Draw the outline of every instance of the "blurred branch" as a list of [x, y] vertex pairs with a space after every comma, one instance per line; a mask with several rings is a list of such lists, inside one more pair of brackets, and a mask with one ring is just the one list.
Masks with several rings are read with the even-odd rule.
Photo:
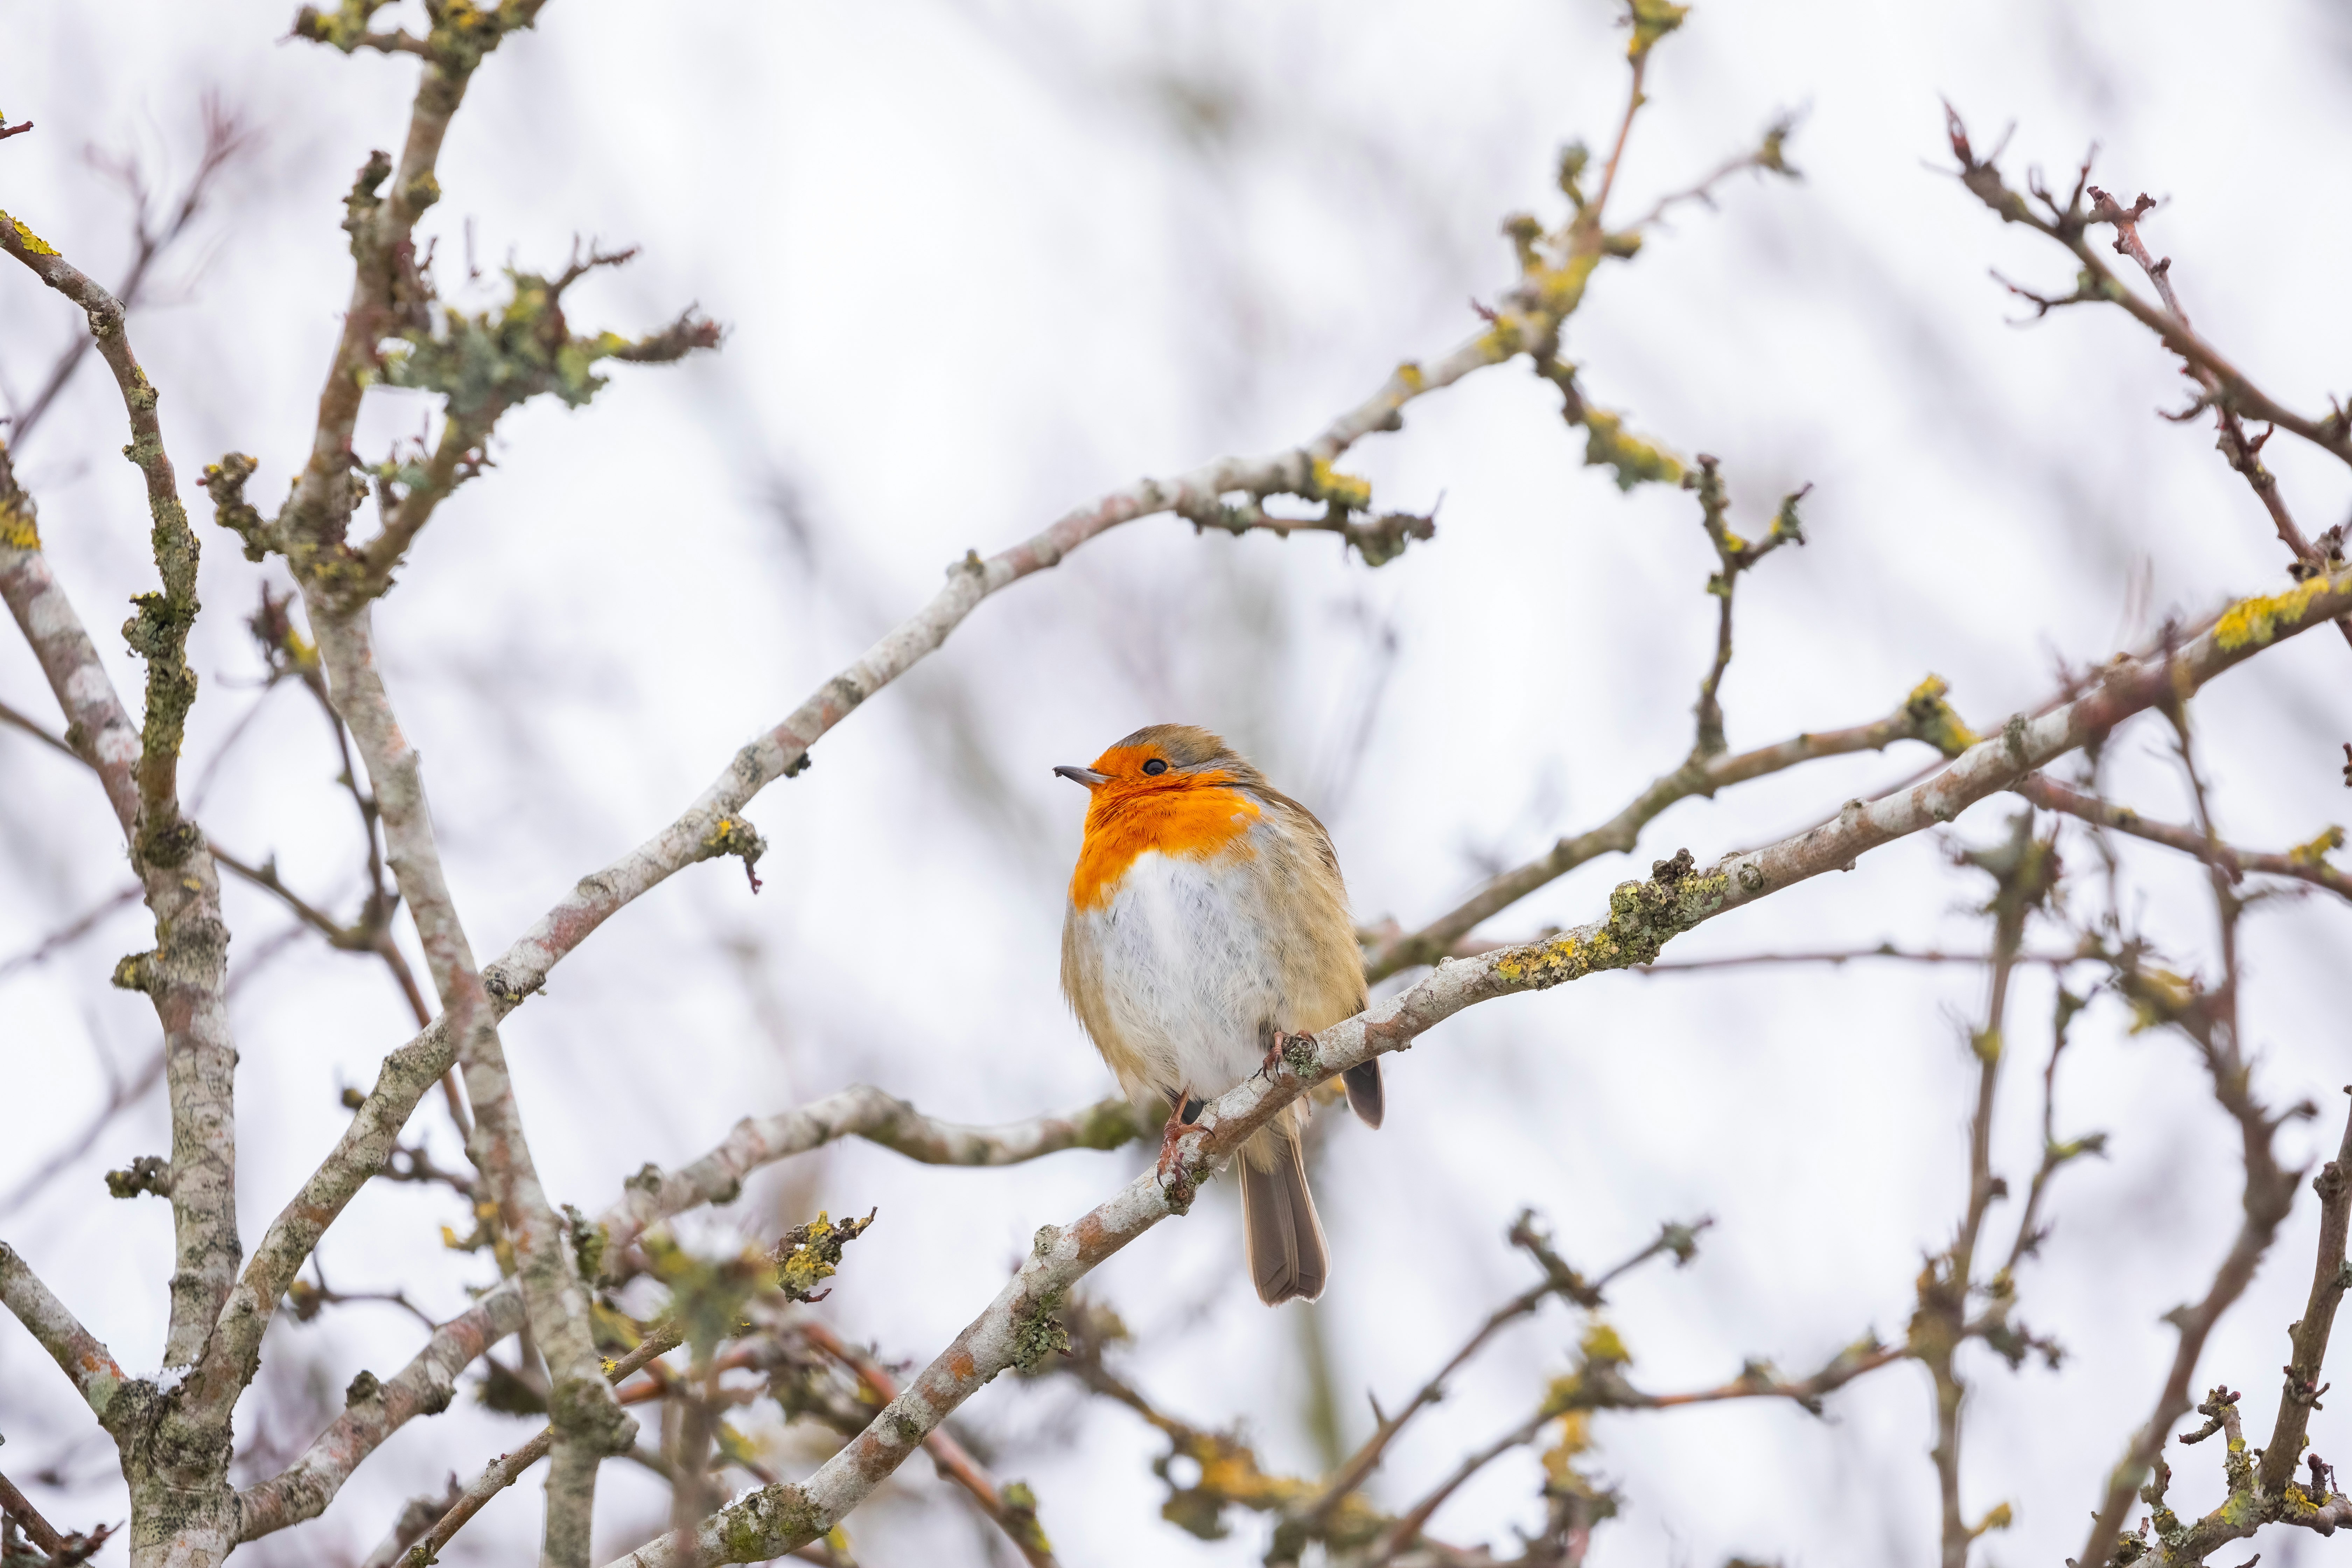
[[[1838, 965], [1855, 960], [1885, 959], [1921, 963], [1983, 965], [1990, 962], [1990, 954], [1976, 952], [1948, 952], [1934, 950], [1904, 950], [1885, 942], [1873, 948], [1777, 953], [1738, 954], [1710, 959], [1667, 961], [1639, 966], [1633, 972], [1646, 974], [1697, 972], [1768, 964], [1823, 963]], [[2060, 968], [2083, 961], [2079, 952], [2019, 952], [2013, 959], [2014, 963]]]
[[[283, 883], [273, 860], [251, 867], [207, 837], [206, 846], [215, 864], [279, 900], [304, 924], [320, 933], [338, 951], [373, 954], [384, 963], [420, 1027], [429, 1025], [433, 1016], [392, 931], [392, 920], [398, 895], [383, 886], [383, 867], [374, 835], [375, 807], [352, 777], [352, 762], [345, 746], [343, 779], [360, 807], [367, 846], [370, 892], [358, 921], [347, 926], [307, 903]], [[0, 721], [18, 727], [73, 760], [103, 773], [96, 765], [27, 716], [0, 703]], [[0, 963], [0, 978], [22, 964], [39, 962], [56, 944], [77, 938], [88, 925], [78, 921], [29, 953]], [[462, 1136], [471, 1138], [471, 1119], [451, 1074], [442, 1082], [449, 1108]], [[340, 746], [344, 742], [344, 731], [313, 662], [308, 681], [327, 714]], [[140, 893], [134, 887], [87, 919], [91, 921]], [[265, 609], [272, 607], [265, 588]], [[0, 1204], [3, 1213], [14, 1199]]]
[[445, 1513], [461, 1499], [463, 1490], [451, 1472], [446, 1491], [438, 1495], [427, 1494], [412, 1497], [404, 1507], [385, 1538], [359, 1563], [358, 1568], [397, 1568], [409, 1549]]
[[[1937, 1440], [1932, 1450], [1941, 1500], [1940, 1561], [1943, 1568], [1966, 1568], [1970, 1546], [1987, 1529], [2008, 1523], [2005, 1505], [1972, 1526], [1961, 1509], [1961, 1415], [1969, 1387], [1956, 1368], [1958, 1350], [1970, 1336], [1969, 1302], [1979, 1288], [1974, 1266], [1982, 1229], [1992, 1202], [2008, 1194], [2007, 1184], [1994, 1173], [1991, 1161], [1992, 1126], [2000, 1065], [2007, 1052], [2006, 1027], [2009, 990], [2028, 918], [2044, 907], [2056, 887], [2060, 866], [2053, 841], [2034, 837], [2034, 814], [2026, 810], [2013, 819], [2007, 839], [1984, 848], [1960, 851], [1957, 858], [1992, 877], [1996, 889], [1982, 911], [1993, 918], [1986, 1021], [1969, 1039], [1978, 1065], [1977, 1094], [1969, 1122], [1968, 1186], [1963, 1213], [1951, 1244], [1919, 1272], [1908, 1349], [1928, 1370], [1935, 1392]], [[1994, 1290], [2005, 1318], [2006, 1281]]]
[[66, 1550], [66, 1541], [25, 1497], [19, 1489], [4, 1476], [0, 1476], [0, 1513], [20, 1527], [35, 1546], [54, 1557]]
[[[113, 295], [126, 311], [142, 302], [155, 263], [184, 236], [205, 206], [217, 175], [254, 147], [257, 138], [250, 125], [216, 96], [209, 93], [202, 100], [203, 140], [197, 163], [176, 204], [168, 206], [159, 223], [150, 224], [151, 195], [142, 172], [133, 158], [93, 161], [125, 187], [132, 202], [132, 260]], [[10, 441], [19, 447], [68, 382], [93, 340], [78, 333], [58, 360], [40, 389], [9, 421]], [[0, 136], [14, 133], [0, 127]]]
[[[142, 889], [136, 883], [121, 889], [45, 937], [33, 947], [0, 963], [0, 980], [21, 970], [37, 966], [98, 927], [107, 917], [140, 898]], [[0, 1199], [0, 1212], [11, 1205], [12, 1200]]]
[[1630, 224], [1626, 232], [1637, 233], [1656, 226], [1675, 205], [1695, 201], [1713, 209], [1715, 187], [1737, 174], [1750, 170], [1777, 174], [1792, 180], [1800, 177], [1799, 172], [1784, 161], [1785, 142], [1795, 132], [1796, 115], [1782, 115], [1769, 123], [1758, 147], [1729, 159], [1692, 185], [1660, 197], [1649, 211]]
[[1532, 1258], [1545, 1278], [1496, 1310], [1443, 1368], [1398, 1413], [1382, 1418], [1372, 1436], [1334, 1473], [1321, 1492], [1299, 1515], [1312, 1526], [1324, 1524], [1342, 1498], [1362, 1487], [1399, 1433], [1418, 1413], [1443, 1399], [1447, 1380], [1468, 1363], [1500, 1329], [1530, 1314], [1555, 1293], [1589, 1310], [1603, 1305], [1603, 1288], [1651, 1258], [1671, 1251], [1681, 1267], [1695, 1254], [1696, 1236], [1713, 1223], [1706, 1217], [1688, 1225], [1668, 1223], [1649, 1245], [1589, 1283], [1557, 1256], [1548, 1237], [1537, 1228], [1532, 1211], [1523, 1212], [1509, 1233], [1509, 1239]]
[[5, 703], [0, 703], [0, 722], [21, 731], [55, 751], [79, 763], [85, 761], [67, 742], [53, 734], [38, 721]]
[[[554, 1428], [544, 1427], [524, 1445], [493, 1461], [451, 1501], [435, 1522], [417, 1538], [403, 1561], [418, 1568], [435, 1562], [452, 1538], [490, 1500], [551, 1450]], [[683, 1342], [683, 1333], [674, 1323], [659, 1328], [609, 1367], [608, 1380], [615, 1385]]]
[[1996, 1279], [1996, 1308], [2004, 1308], [2011, 1298], [2008, 1287], [2023, 1259], [2035, 1253], [2048, 1233], [2037, 1223], [2049, 1181], [2062, 1165], [2084, 1155], [2105, 1155], [2105, 1133], [2096, 1132], [2061, 1142], [2055, 1134], [2055, 1076], [2059, 1061], [2068, 1043], [2072, 1020], [2087, 1002], [2059, 986], [2055, 998], [2052, 1047], [2042, 1072], [2042, 1156], [2031, 1181], [2008, 1258]]
[[[1028, 1497], [1028, 1489], [1021, 1482], [1001, 1488], [942, 1426], [927, 1434], [923, 1442], [940, 1475], [965, 1491], [982, 1513], [1001, 1530], [1032, 1568], [1055, 1568], [1056, 1562], [1037, 1515], [1034, 1500], [1018, 1500]], [[885, 1405], [898, 1396], [896, 1382], [872, 1358], [854, 1350], [821, 1322], [810, 1318], [799, 1325], [802, 1335], [848, 1368], [875, 1395], [877, 1404]]]
[[1476, 1473], [1514, 1449], [1530, 1445], [1549, 1424], [1597, 1410], [1658, 1410], [1747, 1398], [1787, 1398], [1818, 1416], [1825, 1395], [1859, 1377], [1910, 1354], [1906, 1347], [1882, 1345], [1868, 1337], [1839, 1352], [1815, 1374], [1794, 1383], [1781, 1379], [1766, 1363], [1751, 1362], [1736, 1379], [1710, 1388], [1666, 1394], [1645, 1394], [1631, 1386], [1622, 1369], [1631, 1362], [1615, 1332], [1598, 1322], [1585, 1334], [1577, 1369], [1557, 1382], [1549, 1396], [1532, 1415], [1471, 1456], [1386, 1529], [1362, 1557], [1363, 1568], [1381, 1568], [1421, 1540], [1421, 1531], [1436, 1510]]
[[2021, 780], [2013, 791], [2042, 809], [2059, 812], [2187, 853], [2228, 874], [2232, 880], [2248, 871], [2293, 878], [2352, 900], [2352, 878], [2326, 863], [2326, 855], [2344, 845], [2343, 829], [2331, 827], [2305, 845], [2282, 854], [2244, 851], [2211, 839], [2192, 827], [2148, 820], [2131, 808], [2119, 806], [2036, 772]]
[[163, 1074], [165, 1055], [160, 1047], [152, 1054], [137, 1073], [125, 1080], [108, 1068], [112, 1079], [107, 1102], [91, 1116], [79, 1133], [68, 1140], [4, 1196], [0, 1196], [0, 1215], [12, 1212], [89, 1151], [116, 1117], [143, 1098]]
[[[2273, 1136], [2281, 1121], [2254, 1098], [2240, 1031], [2237, 923], [2243, 906], [2232, 892], [2228, 870], [2208, 858], [2221, 941], [2221, 979], [2214, 988], [2147, 963], [2145, 944], [2130, 939], [2104, 953], [2116, 990], [2136, 1010], [2142, 1027], [2163, 1026], [2176, 1029], [2194, 1045], [2208, 1072], [2216, 1103], [2238, 1124], [2244, 1173], [2240, 1230], [2201, 1301], [2179, 1307], [2166, 1317], [2179, 1335], [2173, 1362], [2147, 1423], [2137, 1432], [2112, 1473], [2080, 1560], [2103, 1564], [2115, 1549], [2137, 1490], [2158, 1464], [2167, 1436], [2190, 1406], [2189, 1387], [2206, 1340], [2220, 1318], [2244, 1290], [2290, 1210], [2299, 1174], [2278, 1164]], [[2189, 780], [2200, 830], [2210, 841], [2217, 837], [2186, 719], [2186, 691], [2164, 704], [2178, 735], [2179, 759]], [[2160, 1507], [2162, 1479], [2158, 1476], [2150, 1506]]]
[[454, 1398], [457, 1374], [496, 1343], [522, 1327], [526, 1317], [517, 1292], [493, 1289], [467, 1311], [441, 1325], [400, 1373], [383, 1383], [364, 1371], [351, 1384], [343, 1411], [284, 1472], [237, 1493], [238, 1542], [251, 1541], [319, 1515], [359, 1465], [395, 1431], [419, 1415], [438, 1415]]

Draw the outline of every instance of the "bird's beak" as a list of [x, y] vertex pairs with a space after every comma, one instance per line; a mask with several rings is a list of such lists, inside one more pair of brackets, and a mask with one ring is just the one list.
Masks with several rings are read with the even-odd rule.
[[1108, 783], [1108, 775], [1084, 767], [1065, 764], [1055, 767], [1053, 771], [1058, 775], [1085, 785], [1091, 789]]

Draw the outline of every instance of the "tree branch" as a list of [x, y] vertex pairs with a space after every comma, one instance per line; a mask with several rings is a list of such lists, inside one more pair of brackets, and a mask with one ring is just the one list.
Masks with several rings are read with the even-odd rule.
[[128, 451], [146, 474], [164, 594], [140, 595], [140, 612], [126, 629], [149, 663], [147, 722], [143, 735], [133, 730], [89, 637], [40, 549], [34, 500], [17, 484], [5, 446], [0, 446], [0, 590], [68, 721], [66, 743], [96, 771], [121, 827], [158, 932], [158, 948], [118, 965], [115, 984], [149, 994], [162, 1027], [172, 1116], [175, 1263], [163, 1362], [176, 1367], [194, 1363], [235, 1276], [240, 1252], [235, 1206], [234, 1042], [226, 1001], [227, 927], [220, 913], [217, 871], [199, 830], [182, 817], [176, 794], [176, 759], [195, 677], [184, 666], [185, 636], [194, 615], [195, 552], [154, 422], [154, 395], [129, 351], [113, 301], [19, 223], [0, 213], [0, 246], [89, 309], [93, 333], [124, 391], [134, 438]]
[[2293, 1477], [2305, 1446], [2307, 1421], [2323, 1390], [2320, 1381], [2334, 1319], [2347, 1285], [2347, 1219], [2352, 1219], [2352, 1117], [2348, 1121], [2336, 1157], [2322, 1166], [2313, 1184], [2322, 1205], [2314, 1279], [2305, 1311], [2290, 1328], [2292, 1353], [2272, 1438], [2263, 1451], [2260, 1479], [2266, 1493], [2283, 1493]]
[[[2207, 1069], [2215, 1100], [2239, 1126], [2243, 1174], [2242, 1226], [2202, 1300], [2179, 1307], [2167, 1316], [2179, 1335], [2173, 1362], [2147, 1422], [2135, 1434], [2110, 1478], [2082, 1555], [2083, 1563], [2102, 1563], [2113, 1550], [2139, 1485], [2161, 1461], [2161, 1450], [2173, 1426], [2189, 1408], [2189, 1389], [2204, 1343], [2220, 1318], [2244, 1290], [2291, 1208], [2298, 1174], [2280, 1169], [2272, 1138], [2278, 1122], [2253, 1096], [2240, 1029], [2236, 924], [2243, 907], [2232, 892], [2226, 869], [2209, 861], [2223, 959], [2221, 983], [2210, 991], [2179, 976], [2144, 966], [2144, 945], [2131, 941], [2107, 957], [2117, 988], [2147, 1024], [2174, 1026], [2194, 1044]], [[2175, 727], [2201, 832], [2210, 840], [2216, 836], [2189, 739], [2185, 690], [2171, 695], [2162, 706]]]
[[[2272, 519], [2275, 531], [2298, 562], [2315, 567], [2325, 565], [2326, 557], [2307, 540], [2288, 510], [2273, 476], [2259, 456], [2269, 436], [2250, 439], [2217, 374], [2191, 362], [2189, 367], [2214, 407], [2220, 448], [2228, 463], [2244, 477]], [[2166, 310], [2186, 329], [2189, 321], [2170, 281], [2171, 258], [2154, 259], [2138, 231], [2138, 219], [2157, 204], [2143, 193], [2128, 211], [2098, 187], [2085, 184], [2084, 190], [2093, 199], [2093, 221], [2110, 224], [2118, 231], [2114, 249], [2131, 258], [2153, 284]], [[2338, 622], [2338, 629], [2352, 645], [2352, 622]]]
[[1014, 1164], [1070, 1148], [1112, 1150], [1146, 1134], [1129, 1102], [1115, 1096], [1081, 1110], [992, 1127], [968, 1126], [928, 1117], [908, 1103], [870, 1086], [856, 1085], [832, 1096], [772, 1117], [742, 1120], [715, 1151], [675, 1173], [664, 1174], [651, 1165], [627, 1184], [624, 1197], [602, 1218], [608, 1260], [633, 1243], [653, 1224], [701, 1205], [731, 1203], [751, 1171], [844, 1137], [856, 1135], [924, 1163], [976, 1166]]
[[458, 1373], [495, 1344], [523, 1327], [526, 1316], [520, 1294], [503, 1288], [488, 1293], [471, 1309], [438, 1327], [422, 1350], [391, 1380], [380, 1383], [372, 1373], [362, 1372], [347, 1390], [346, 1407], [297, 1461], [277, 1476], [238, 1493], [238, 1542], [248, 1542], [320, 1514], [358, 1466], [391, 1435], [417, 1415], [440, 1414], [454, 1398]]
[[1374, 984], [1406, 968], [1435, 963], [1450, 952], [1462, 957], [1455, 944], [1477, 925], [1580, 865], [1605, 853], [1631, 853], [1646, 824], [1670, 806], [1694, 795], [1711, 797], [1720, 788], [1774, 773], [1817, 758], [1882, 750], [1897, 741], [1910, 739], [1937, 743], [1952, 731], [1970, 740], [1942, 697], [1947, 688], [1931, 676], [1895, 712], [1874, 722], [1831, 731], [1803, 733], [1778, 744], [1735, 755], [1692, 756], [1672, 772], [1661, 775], [1609, 821], [1579, 836], [1559, 839], [1546, 855], [1495, 878], [1473, 898], [1415, 932], [1387, 938], [1366, 955], [1367, 978]]
[[[978, 1509], [1003, 1533], [1033, 1568], [1055, 1568], [1056, 1561], [1033, 1505], [1016, 1505], [1012, 1489], [1000, 1487], [942, 1425], [926, 1435], [922, 1442], [941, 1476], [967, 1492]], [[850, 1347], [824, 1324], [811, 1318], [799, 1325], [802, 1334], [852, 1372], [885, 1405], [898, 1395], [898, 1384], [877, 1363]]]
[[1948, 130], [1963, 184], [2006, 222], [2021, 223], [2067, 247], [2087, 275], [2076, 299], [2112, 301], [2151, 330], [2200, 377], [2211, 376], [2218, 396], [2238, 414], [2284, 428], [2352, 465], [2352, 426], [2340, 412], [2321, 422], [2308, 419], [2278, 404], [2190, 329], [2186, 321], [2168, 310], [2142, 300], [2117, 278], [2085, 237], [2093, 223], [2105, 220], [2081, 204], [2087, 185], [2082, 184], [2063, 207], [2045, 193], [2037, 193], [2053, 216], [2044, 219], [2021, 196], [2007, 187], [1991, 161], [1976, 158], [1959, 117], [1947, 105]]
[[118, 1393], [127, 1380], [110, 1352], [49, 1290], [14, 1248], [0, 1241], [0, 1300], [58, 1364], [102, 1422]]
[[[746, 1119], [713, 1153], [672, 1175], [641, 1174], [597, 1223], [610, 1261], [656, 1222], [706, 1203], [730, 1201], [751, 1170], [845, 1136], [862, 1136], [924, 1163], [971, 1165], [1013, 1164], [1072, 1148], [1114, 1148], [1140, 1133], [1130, 1107], [1117, 1098], [1076, 1111], [994, 1127], [970, 1127], [932, 1119], [877, 1089], [858, 1086], [805, 1107], [760, 1121]], [[257, 1270], [263, 1258], [305, 1257], [320, 1231], [389, 1156], [406, 1114], [440, 1071], [418, 1042], [394, 1054], [331, 1157], [267, 1232], [237, 1291], [239, 1301], [259, 1302], [268, 1286]], [[416, 1400], [385, 1409], [386, 1420], [346, 1411], [289, 1472], [246, 1490], [247, 1540], [319, 1513], [362, 1459], [405, 1420], [441, 1407]], [[453, 1349], [480, 1339], [476, 1356], [524, 1321], [519, 1281], [508, 1278], [483, 1296], [473, 1311], [446, 1324], [403, 1375], [428, 1388], [436, 1365], [453, 1374], [466, 1363], [448, 1359]], [[513, 1474], [474, 1501], [473, 1510], [542, 1456], [543, 1448], [524, 1459], [509, 1454]], [[648, 1357], [625, 1360], [611, 1384], [645, 1365]], [[493, 1325], [487, 1340], [474, 1323]], [[673, 1337], [655, 1355], [679, 1342]]]
[[1674, 1252], [1679, 1267], [1694, 1255], [1696, 1236], [1713, 1223], [1706, 1218], [1689, 1225], [1667, 1224], [1651, 1244], [1589, 1283], [1559, 1258], [1547, 1237], [1536, 1228], [1532, 1212], [1523, 1213], [1509, 1233], [1511, 1240], [1534, 1258], [1546, 1278], [1496, 1310], [1444, 1367], [1428, 1381], [1402, 1409], [1381, 1420], [1375, 1431], [1328, 1479], [1318, 1499], [1300, 1512], [1305, 1519], [1318, 1522], [1327, 1520], [1341, 1500], [1362, 1486], [1401, 1431], [1418, 1413], [1442, 1399], [1447, 1381], [1474, 1357], [1501, 1328], [1532, 1313], [1555, 1293], [1590, 1310], [1603, 1304], [1602, 1289], [1625, 1273], [1662, 1253]]
[[[484, 1506], [551, 1451], [554, 1436], [553, 1427], [544, 1427], [523, 1446], [492, 1461], [477, 1479], [464, 1487], [457, 1497], [417, 1539], [401, 1562], [417, 1568], [432, 1563], [449, 1542]], [[684, 1342], [682, 1333], [674, 1324], [656, 1330], [609, 1368], [608, 1380], [617, 1384]]]
[[2148, 820], [2131, 808], [2120, 806], [2038, 773], [2021, 779], [2014, 792], [2042, 809], [2066, 814], [2102, 827], [2113, 829], [2191, 855], [2235, 878], [2249, 871], [2295, 879], [2352, 900], [2352, 879], [2326, 862], [2325, 855], [2342, 842], [2341, 830], [2330, 829], [2308, 845], [2283, 854], [2241, 850], [2211, 839], [2193, 827]]
[[1650, 881], [1619, 885], [1608, 917], [1536, 943], [1439, 967], [1414, 985], [1313, 1037], [1295, 1041], [1276, 1078], [1251, 1077], [1201, 1110], [1197, 1129], [1177, 1140], [1168, 1172], [1148, 1171], [1070, 1226], [1042, 1226], [1026, 1260], [992, 1302], [860, 1435], [805, 1481], [763, 1487], [702, 1522], [690, 1543], [668, 1536], [620, 1561], [630, 1568], [669, 1568], [770, 1557], [824, 1533], [903, 1462], [928, 1432], [1005, 1368], [1034, 1366], [1061, 1337], [1054, 1315], [1077, 1280], [1170, 1214], [1183, 1212], [1199, 1181], [1223, 1165], [1245, 1139], [1306, 1090], [1377, 1056], [1407, 1047], [1435, 1025], [1469, 1005], [1654, 960], [1662, 944], [1703, 921], [1848, 865], [1869, 850], [1940, 824], [2139, 711], [2180, 698], [2271, 644], [2352, 610], [2352, 570], [2308, 580], [2285, 595], [2242, 602], [2175, 656], [2116, 663], [2096, 688], [2036, 720], [2019, 717], [1911, 790], [1866, 805], [1856, 801], [1832, 822], [1697, 872], [1686, 852], [1657, 866]]

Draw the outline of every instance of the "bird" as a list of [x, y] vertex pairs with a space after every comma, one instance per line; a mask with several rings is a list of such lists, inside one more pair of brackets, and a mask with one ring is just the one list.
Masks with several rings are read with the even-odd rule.
[[[1369, 994], [1343, 878], [1328, 832], [1308, 809], [1275, 789], [1261, 772], [1215, 734], [1195, 726], [1160, 723], [1125, 736], [1087, 766], [1059, 765], [1053, 771], [1089, 790], [1082, 847], [1069, 884], [1060, 982], [1072, 1009], [1131, 1101], [1167, 1105], [1162, 1163], [1200, 1104], [1274, 1062], [1288, 1037], [1309, 1035], [1364, 1010]], [[1302, 1097], [1245, 1142], [1238, 1163], [1248, 1268], [1260, 1299], [1268, 1305], [1320, 1296], [1329, 1275], [1328, 1248], [1306, 1176], [1299, 1142], [1310, 1107]], [[1381, 1069], [1376, 1058], [1344, 1072], [1346, 1096], [1357, 1117], [1376, 1129], [1384, 1116]]]

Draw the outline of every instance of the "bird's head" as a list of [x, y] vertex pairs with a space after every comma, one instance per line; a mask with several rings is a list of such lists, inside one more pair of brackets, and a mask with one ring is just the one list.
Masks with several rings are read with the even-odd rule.
[[1129, 735], [1104, 752], [1090, 766], [1059, 765], [1053, 771], [1088, 788], [1097, 803], [1209, 787], [1263, 784], [1259, 773], [1215, 734], [1193, 726], [1167, 724], [1149, 727]]

